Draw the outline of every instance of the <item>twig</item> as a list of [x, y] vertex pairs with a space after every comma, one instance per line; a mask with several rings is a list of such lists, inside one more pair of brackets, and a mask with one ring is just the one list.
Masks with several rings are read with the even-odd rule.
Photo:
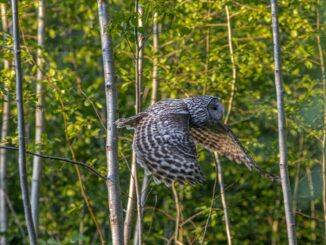
[[16, 212], [15, 211], [11, 201], [10, 200], [6, 192], [4, 196], [5, 198], [5, 200], [9, 208], [9, 209], [12, 213], [14, 221], [18, 227], [20, 231], [21, 235], [23, 239], [23, 241], [25, 241], [26, 235], [23, 228], [22, 224], [20, 222]]
[[105, 131], [107, 130], [105, 125], [94, 103], [89, 97], [86, 93], [85, 91], [80, 88], [80, 90], [79, 90], [82, 94], [92, 106], [94, 111], [95, 112], [98, 119], [102, 127]]
[[[106, 181], [107, 179], [107, 177], [103, 175], [95, 169], [90, 166], [86, 163], [78, 161], [74, 161], [66, 158], [59, 157], [48, 155], [40, 154], [29, 151], [25, 151], [27, 154], [40, 157], [44, 159], [48, 159], [55, 160], [68, 163], [74, 164], [82, 167], [88, 170], [97, 176]], [[18, 149], [17, 147], [9, 146], [0, 146], [0, 150], [1, 149], [13, 150], [18, 151]]]
[[11, 51], [15, 50], [11, 47], [0, 45], [0, 48], [12, 50]]
[[205, 224], [203, 235], [202, 234], [202, 239], [201, 244], [203, 244], [205, 240], [205, 237], [207, 229], [212, 212], [214, 203], [215, 201], [215, 195], [216, 189], [218, 178], [218, 173], [217, 164], [215, 164], [215, 173], [216, 175], [214, 179], [214, 183], [213, 188], [211, 201], [209, 213]]
[[[303, 162], [304, 156], [304, 151], [303, 147], [304, 141], [304, 135], [302, 134], [300, 135], [299, 144], [299, 151], [301, 154], [299, 155], [303, 155], [302, 158], [301, 158], [297, 160], [298, 164], [296, 174], [294, 178], [294, 183], [293, 200], [293, 204], [292, 204], [294, 212], [296, 211], [297, 205], [297, 196], [299, 187], [299, 183], [301, 167], [301, 163]], [[295, 161], [293, 161], [292, 164], [293, 166], [295, 163]]]
[[[310, 196], [309, 197], [310, 206], [311, 216], [314, 217], [316, 216], [316, 209], [314, 201], [314, 195], [315, 197], [314, 190], [314, 189], [312, 177], [311, 170], [309, 166], [306, 166], [306, 171], [308, 183], [309, 193]], [[313, 245], [315, 243], [316, 239], [316, 222], [313, 218], [310, 225], [311, 229], [311, 240], [313, 241]]]
[[313, 217], [304, 213], [300, 211], [296, 211], [295, 214], [296, 214], [309, 219], [315, 220], [321, 223], [325, 223], [325, 221], [323, 219], [315, 217]]

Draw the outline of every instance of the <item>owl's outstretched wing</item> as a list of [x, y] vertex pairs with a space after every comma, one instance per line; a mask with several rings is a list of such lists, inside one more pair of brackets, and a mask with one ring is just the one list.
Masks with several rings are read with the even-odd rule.
[[211, 150], [215, 151], [220, 155], [226, 156], [228, 158], [235, 161], [240, 164], [241, 163], [245, 164], [250, 170], [255, 169], [261, 173], [259, 174], [266, 176], [272, 180], [278, 180], [278, 178], [271, 174], [261, 169], [261, 167], [255, 162], [242, 145], [230, 128], [226, 125], [220, 124], [209, 125], [202, 127], [191, 127], [190, 130], [191, 135], [195, 141], [197, 143]]
[[167, 186], [171, 185], [172, 181], [176, 181], [183, 185], [186, 182], [194, 184], [203, 180], [200, 168], [197, 162], [197, 157], [195, 145], [189, 133], [189, 121], [190, 115], [186, 113], [168, 113], [170, 114], [158, 115], [150, 115], [141, 120], [136, 129], [135, 133], [133, 146], [136, 154], [137, 161], [145, 170], [146, 174], [152, 174], [156, 183], [164, 182]]

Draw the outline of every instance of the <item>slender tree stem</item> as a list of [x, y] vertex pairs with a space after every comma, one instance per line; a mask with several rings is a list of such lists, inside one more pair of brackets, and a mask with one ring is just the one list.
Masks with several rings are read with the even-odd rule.
[[21, 190], [22, 197], [27, 228], [29, 236], [29, 240], [31, 245], [37, 244], [37, 239], [32, 218], [31, 209], [28, 191], [28, 187], [26, 167], [25, 144], [25, 134], [24, 130], [25, 126], [24, 120], [23, 97], [23, 89], [22, 91], [23, 84], [23, 80], [21, 68], [20, 48], [19, 35], [18, 9], [17, 0], [11, 0], [12, 8], [13, 28], [14, 50], [15, 63], [16, 77], [16, 92], [17, 112], [18, 130], [19, 152], [19, 170]]
[[231, 245], [232, 243], [232, 238], [230, 228], [230, 224], [228, 214], [228, 210], [226, 201], [224, 185], [223, 178], [223, 173], [221, 164], [219, 160], [218, 154], [215, 151], [215, 159], [217, 168], [218, 178], [220, 188], [221, 200], [223, 209], [224, 219], [226, 230], [227, 235], [228, 245]]
[[314, 199], [315, 194], [314, 193], [314, 188], [313, 183], [311, 170], [309, 166], [306, 166], [306, 171], [308, 183], [309, 193], [309, 197], [310, 207], [311, 217], [312, 217], [310, 225], [311, 229], [311, 240], [314, 245], [316, 241], [316, 219], [315, 221], [316, 213], [316, 209]]
[[[235, 94], [236, 76], [236, 71], [235, 60], [233, 51], [232, 38], [232, 33], [231, 24], [228, 6], [226, 4], [225, 9], [225, 10], [227, 18], [228, 36], [228, 42], [232, 67], [232, 76], [231, 93], [228, 105], [227, 113], [225, 118], [223, 123], [227, 124], [232, 108]], [[226, 201], [224, 185], [222, 167], [217, 152], [214, 152], [215, 162], [217, 171], [218, 179], [220, 190], [221, 199], [223, 210], [225, 226], [227, 235], [228, 245], [232, 245], [232, 240], [230, 224], [228, 214], [227, 202]]]
[[[214, 202], [215, 202], [216, 188], [218, 180], [219, 180], [217, 174], [218, 176], [218, 171], [217, 162], [215, 159], [215, 171], [216, 175], [214, 181], [213, 189], [212, 194], [210, 208], [207, 220], [206, 221], [203, 234], [202, 236], [201, 245], [204, 244], [206, 234], [208, 225], [210, 220], [210, 218], [212, 214]], [[223, 189], [224, 191], [224, 187], [222, 183]], [[214, 156], [215, 158], [215, 154], [214, 152]]]
[[272, 23], [273, 35], [274, 53], [275, 71], [275, 82], [277, 98], [278, 120], [279, 145], [280, 161], [279, 165], [280, 167], [280, 173], [282, 189], [283, 193], [284, 205], [286, 220], [288, 236], [288, 241], [290, 245], [294, 245], [297, 244], [295, 222], [292, 207], [291, 192], [288, 173], [287, 153], [286, 140], [286, 133], [285, 118], [283, 100], [283, 90], [281, 68], [280, 48], [279, 39], [279, 33], [277, 1], [275, 0], [271, 0]]
[[159, 87], [158, 78], [158, 66], [159, 44], [158, 16], [158, 14], [159, 13], [155, 12], [153, 18], [153, 51], [154, 55], [153, 60], [152, 82], [152, 88], [151, 101], [151, 105], [152, 105], [156, 102], [158, 93], [158, 85]]
[[[133, 173], [136, 171], [136, 159], [135, 154], [132, 154], [132, 161], [130, 173], [131, 177], [130, 175], [129, 189], [128, 200], [126, 211], [125, 219], [124, 224], [124, 245], [128, 245], [130, 240], [131, 231], [132, 225], [132, 221], [134, 209], [135, 191], [135, 177]], [[136, 228], [137, 230], [137, 225]]]
[[[294, 183], [293, 200], [293, 211], [295, 214], [297, 207], [297, 198], [299, 187], [300, 174], [301, 166], [301, 161], [299, 161], [297, 165], [298, 165], [297, 168], [296, 174], [294, 179]], [[299, 147], [300, 157], [304, 157], [303, 153], [304, 153], [303, 145], [304, 143], [304, 136], [305, 135], [301, 134], [299, 140]]]
[[[153, 18], [153, 48], [154, 54], [153, 63], [152, 84], [151, 105], [152, 105], [157, 101], [158, 89], [159, 85], [158, 80], [158, 41], [159, 37], [158, 28], [158, 14], [159, 13], [155, 12]], [[149, 184], [149, 176], [145, 174], [144, 175], [142, 185], [140, 201], [141, 203], [141, 215], [143, 219], [144, 213], [144, 207], [146, 200], [147, 193], [147, 189]], [[139, 237], [137, 228], [135, 232], [135, 237]]]
[[20, 220], [15, 210], [14, 209], [13, 205], [9, 198], [9, 197], [6, 192], [6, 194], [5, 197], [4, 197], [8, 207], [11, 212], [12, 216], [12, 218], [16, 224], [19, 229], [21, 236], [23, 239], [23, 244], [27, 244], [25, 231], [23, 227], [23, 225]]
[[[37, 102], [36, 106], [35, 133], [35, 143], [37, 148], [36, 153], [41, 153], [41, 139], [43, 131], [43, 103], [42, 86], [43, 74], [42, 72], [43, 68], [42, 55], [44, 44], [45, 27], [44, 22], [45, 13], [44, 0], [38, 0], [38, 21], [37, 19], [38, 26], [37, 41], [39, 47], [37, 51], [37, 60], [36, 62], [39, 69], [37, 69], [37, 85], [36, 90]], [[33, 171], [31, 193], [31, 201], [32, 215], [35, 227], [36, 234], [38, 233], [39, 215], [39, 199], [40, 193], [41, 175], [42, 167], [41, 158], [37, 156], [34, 156], [33, 161]]]
[[236, 85], [237, 74], [235, 60], [232, 42], [232, 35], [231, 22], [229, 13], [229, 9], [227, 5], [226, 4], [225, 9], [227, 18], [228, 36], [228, 42], [229, 46], [230, 56], [232, 67], [232, 76], [231, 91], [231, 95], [229, 101], [228, 108], [225, 119], [226, 123], [228, 121], [231, 111], [235, 93]]
[[[137, 165], [136, 160], [135, 152], [133, 152], [133, 158], [131, 170], [129, 196], [127, 207], [127, 218], [125, 222], [125, 227], [129, 228], [125, 235], [125, 245], [128, 245], [131, 230], [130, 230], [132, 218], [132, 214], [134, 203], [134, 194], [130, 192], [135, 191], [136, 196], [137, 218], [134, 240], [134, 244], [141, 245], [142, 243], [142, 210], [140, 197], [140, 193], [138, 181]], [[137, 20], [137, 27], [135, 27], [135, 37], [136, 41], [135, 45], [136, 47], [135, 62], [135, 107], [136, 114], [140, 113], [142, 109], [141, 103], [142, 99], [142, 88], [143, 66], [144, 44], [144, 36], [138, 30], [138, 28], [143, 27], [142, 17], [143, 15], [143, 6], [139, 5], [137, 0], [135, 2], [135, 12]]]
[[110, 219], [112, 239], [112, 245], [118, 245], [123, 244], [124, 235], [123, 234], [123, 221], [120, 189], [118, 165], [117, 142], [118, 138], [116, 126], [115, 126], [117, 106], [116, 88], [113, 59], [113, 53], [111, 36], [107, 29], [109, 22], [107, 9], [108, 5], [106, 0], [98, 0], [98, 9], [100, 26], [104, 73], [107, 115], [107, 136], [106, 147], [107, 159], [108, 179], [107, 183], [108, 191], [108, 197], [110, 213]]
[[172, 186], [171, 186], [175, 202], [176, 210], [175, 228], [174, 236], [175, 244], [182, 244], [178, 239], [179, 230], [180, 222], [180, 216], [181, 214], [180, 209], [180, 205], [178, 197], [178, 194], [176, 190], [176, 183], [177, 182], [173, 181]]
[[[6, 203], [5, 198], [7, 192], [6, 185], [6, 175], [7, 163], [6, 152], [3, 148], [0, 151], [0, 232], [3, 234], [7, 233], [8, 225], [8, 216]], [[5, 84], [4, 88], [5, 96], [4, 95], [3, 110], [2, 118], [1, 133], [1, 143], [5, 140], [8, 134], [8, 130], [10, 114], [10, 94], [7, 86]], [[2, 27], [4, 34], [8, 33], [9, 28], [8, 26], [6, 4], [1, 4]], [[0, 244], [7, 245], [6, 235], [2, 235], [0, 235]], [[4, 69], [7, 70], [10, 68], [10, 63], [6, 58], [4, 61]]]
[[144, 45], [144, 38], [143, 34], [137, 29], [143, 27], [142, 17], [143, 15], [143, 6], [139, 5], [137, 0], [135, 2], [135, 11], [137, 18], [137, 27], [135, 27], [136, 50], [136, 58], [135, 62], [136, 78], [135, 82], [136, 88], [135, 100], [136, 113], [138, 113], [142, 111], [141, 107], [142, 107], [141, 103], [142, 99], [142, 87], [143, 67]]
[[[324, 99], [323, 97], [324, 103], [324, 115], [323, 122], [325, 127], [326, 123], [326, 76], [325, 67], [324, 56], [322, 47], [321, 43], [320, 16], [319, 10], [320, 12], [320, 2], [321, 1], [317, 0], [317, 10], [316, 15], [317, 23], [317, 33], [316, 37], [317, 41], [317, 45], [319, 53], [320, 66], [321, 70], [321, 76], [323, 93]], [[324, 240], [326, 240], [326, 131], [324, 128], [321, 142], [322, 154], [322, 180], [323, 186], [322, 193], [322, 199], [324, 215]]]
[[[210, 43], [210, 28], [207, 28], [205, 42], [205, 67], [204, 65], [205, 73], [205, 79], [203, 91], [203, 95], [205, 95], [207, 90], [208, 80], [209, 61]], [[208, 18], [210, 14], [210, 4], [208, 1], [207, 5], [208, 3], [207, 18]]]

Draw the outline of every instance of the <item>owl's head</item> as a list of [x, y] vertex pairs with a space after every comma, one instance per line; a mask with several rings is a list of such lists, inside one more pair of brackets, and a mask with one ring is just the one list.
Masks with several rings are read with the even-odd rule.
[[213, 96], [205, 95], [207, 96], [202, 96], [192, 97], [185, 99], [184, 100], [184, 101], [187, 105], [189, 111], [191, 115], [190, 124], [194, 125], [195, 126], [203, 126], [207, 124], [215, 123], [220, 122], [223, 118], [224, 112], [224, 108], [220, 100], [217, 98]]

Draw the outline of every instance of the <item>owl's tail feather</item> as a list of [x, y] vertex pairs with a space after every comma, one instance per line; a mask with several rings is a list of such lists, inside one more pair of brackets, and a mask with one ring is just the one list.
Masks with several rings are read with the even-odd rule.
[[119, 119], [114, 123], [116, 124], [118, 128], [122, 128], [126, 127], [127, 129], [131, 129], [136, 128], [138, 124], [139, 124], [142, 119], [148, 115], [148, 113], [144, 112], [143, 112], [128, 118], [123, 118]]

